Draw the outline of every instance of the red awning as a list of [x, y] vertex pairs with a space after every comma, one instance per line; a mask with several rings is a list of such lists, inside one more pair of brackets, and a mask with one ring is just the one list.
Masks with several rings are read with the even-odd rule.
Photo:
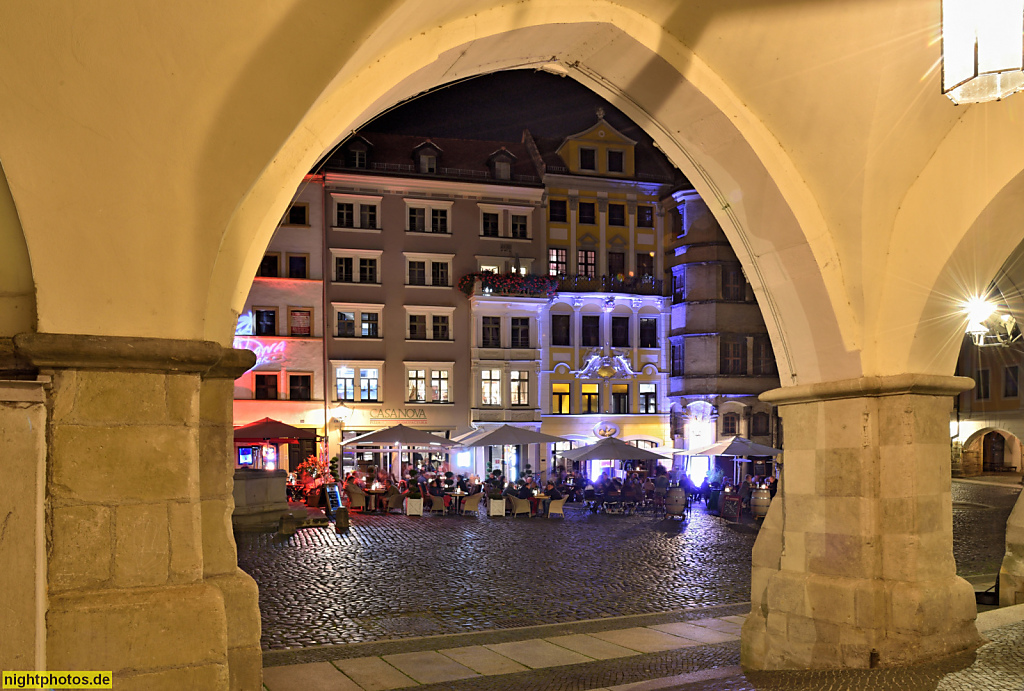
[[266, 441], [278, 443], [289, 443], [304, 439], [316, 440], [317, 435], [315, 430], [295, 427], [267, 417], [261, 420], [234, 429], [234, 442], [251, 443], [261, 443]]

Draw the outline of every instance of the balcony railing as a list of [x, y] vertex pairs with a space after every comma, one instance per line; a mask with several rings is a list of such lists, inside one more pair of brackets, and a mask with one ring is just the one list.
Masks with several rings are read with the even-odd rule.
[[620, 279], [612, 276], [601, 276], [591, 277], [580, 275], [561, 275], [553, 278], [558, 279], [557, 291], [577, 292], [623, 293], [645, 295], [663, 295], [665, 281], [648, 276], [629, 277]]
[[458, 282], [458, 288], [468, 296], [487, 294], [507, 296], [552, 297], [556, 294], [557, 280], [553, 277], [537, 275], [501, 274], [475, 272], [463, 276]]

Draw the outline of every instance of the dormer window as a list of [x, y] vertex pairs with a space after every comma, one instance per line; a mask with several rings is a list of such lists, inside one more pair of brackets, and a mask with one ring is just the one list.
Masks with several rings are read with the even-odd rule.
[[624, 152], [620, 150], [609, 150], [607, 153], [607, 169], [609, 173], [620, 173], [624, 172]]
[[509, 180], [511, 176], [511, 164], [507, 161], [499, 161], [495, 161], [495, 178], [501, 180]]
[[596, 171], [596, 150], [592, 148], [585, 148], [581, 147], [579, 150], [580, 169], [587, 171]]
[[345, 152], [345, 165], [349, 168], [365, 169], [367, 166], [369, 148], [365, 140], [358, 136], [348, 143]]
[[436, 173], [436, 154], [424, 152], [419, 155], [419, 173], [432, 174]]

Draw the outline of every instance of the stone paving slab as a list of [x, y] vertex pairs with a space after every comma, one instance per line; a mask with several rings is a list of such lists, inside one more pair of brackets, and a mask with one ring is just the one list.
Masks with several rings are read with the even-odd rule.
[[426, 684], [470, 678], [478, 676], [476, 672], [435, 651], [405, 653], [385, 656], [383, 659], [388, 663], [421, 684]]
[[720, 643], [740, 639], [737, 635], [729, 634], [706, 627], [698, 626], [685, 622], [677, 622], [673, 623], [652, 625], [650, 628], [670, 634], [706, 644]]
[[444, 649], [437, 651], [470, 669], [482, 675], [500, 675], [518, 672], [527, 671], [529, 668], [481, 645], [482, 646], [467, 646], [459, 648]]
[[264, 686], [270, 691], [362, 691], [361, 687], [349, 679], [334, 666], [327, 662], [317, 662], [283, 667], [268, 668], [263, 670]]
[[638, 654], [637, 651], [614, 644], [591, 635], [583, 634], [570, 635], [548, 638], [546, 640], [558, 646], [563, 647], [596, 660], [602, 660], [629, 656]]
[[531, 640], [485, 646], [493, 651], [533, 669], [567, 665], [592, 661], [591, 658], [553, 644], [541, 639]]
[[418, 685], [415, 681], [381, 659], [376, 657], [367, 657], [342, 660], [338, 660], [334, 663], [343, 673], [354, 681], [365, 691], [384, 691]]
[[733, 622], [724, 620], [719, 618], [692, 619], [691, 624], [715, 630], [720, 632], [739, 636], [742, 628], [742, 626]]
[[591, 634], [596, 637], [614, 644], [635, 650], [642, 653], [651, 653], [672, 650], [700, 644], [696, 641], [649, 628], [638, 627], [634, 628], [609, 631]]

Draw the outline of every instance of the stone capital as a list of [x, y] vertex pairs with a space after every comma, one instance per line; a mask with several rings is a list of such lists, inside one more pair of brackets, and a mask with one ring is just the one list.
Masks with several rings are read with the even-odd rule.
[[967, 377], [914, 373], [882, 376], [872, 376], [786, 387], [766, 391], [759, 396], [759, 400], [776, 405], [784, 405], [855, 398], [872, 398], [888, 396], [907, 395], [952, 396], [974, 387], [974, 380]]
[[13, 338], [13, 351], [18, 360], [30, 363], [33, 367], [47, 369], [68, 369], [131, 370], [167, 373], [205, 373], [220, 362], [226, 349], [215, 342], [209, 341], [45, 333], [20, 333]]
[[245, 349], [231, 349], [225, 348], [219, 361], [208, 371], [203, 375], [203, 379], [236, 379], [250, 369], [255, 366], [257, 358], [253, 351]]

